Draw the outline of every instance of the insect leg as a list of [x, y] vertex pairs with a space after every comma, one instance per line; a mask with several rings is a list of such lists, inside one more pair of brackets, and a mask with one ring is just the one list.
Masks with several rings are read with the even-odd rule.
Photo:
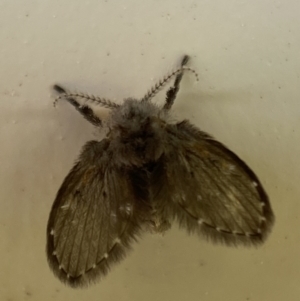
[[[166, 94], [166, 102], [163, 108], [165, 110], [169, 110], [172, 106], [175, 100], [180, 87], [180, 83], [182, 79], [183, 75], [183, 71], [176, 76], [173, 87], [169, 88], [169, 89]], [[182, 60], [181, 65], [181, 67], [185, 66], [189, 60], [189, 56], [187, 55], [185, 55]]]
[[[69, 97], [67, 96], [67, 92], [61, 86], [55, 85], [53, 87], [55, 91], [62, 95], [62, 98], [65, 98], [69, 103], [75, 107], [78, 112], [82, 114], [84, 118], [95, 126], [102, 126], [102, 122], [101, 121], [94, 113], [92, 109], [85, 105], [81, 105], [76, 101], [74, 97]], [[66, 94], [66, 97], [63, 97], [63, 94]]]

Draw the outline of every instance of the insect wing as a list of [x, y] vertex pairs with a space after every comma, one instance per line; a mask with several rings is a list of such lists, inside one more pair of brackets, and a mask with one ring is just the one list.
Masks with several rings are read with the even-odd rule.
[[100, 142], [92, 141], [87, 143], [84, 147], [79, 160], [65, 179], [58, 193], [50, 214], [47, 230], [47, 253], [49, 264], [59, 279], [73, 287], [84, 286], [98, 277], [107, 273], [111, 264], [120, 260], [125, 254], [130, 242], [135, 236], [139, 230], [139, 222], [135, 215], [136, 210], [134, 192], [124, 172], [117, 168], [113, 167], [112, 162], [107, 154], [106, 150], [109, 144], [107, 139]]
[[[169, 127], [169, 144], [172, 149], [164, 158], [163, 168], [157, 173], [154, 186], [156, 190], [154, 194], [160, 213], [167, 218], [174, 218], [178, 220], [181, 227], [186, 228], [190, 232], [196, 232], [205, 236], [210, 240], [223, 242], [229, 244], [257, 244], [264, 241], [272, 225], [274, 218], [267, 195], [257, 177], [245, 163], [223, 145], [191, 125], [186, 121]], [[159, 175], [164, 178], [159, 179]]]

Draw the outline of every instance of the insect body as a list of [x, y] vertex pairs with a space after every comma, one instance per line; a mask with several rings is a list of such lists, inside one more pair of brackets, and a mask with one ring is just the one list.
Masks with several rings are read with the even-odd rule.
[[[96, 126], [102, 126], [102, 122], [86, 103], [91, 102], [112, 109], [107, 124], [109, 131], [104, 140], [87, 142], [83, 148], [77, 162], [67, 176], [58, 192], [50, 214], [47, 230], [47, 254], [49, 263], [55, 274], [64, 282], [73, 287], [84, 286], [106, 274], [113, 263], [120, 261], [128, 251], [132, 242], [146, 229], [158, 232], [165, 231], [174, 220], [178, 221], [180, 227], [216, 242], [221, 242], [230, 245], [258, 245], [264, 241], [271, 228], [274, 218], [268, 198], [259, 180], [249, 167], [236, 155], [209, 135], [201, 131], [185, 120], [174, 124], [169, 121], [170, 110], [176, 97], [184, 71], [195, 71], [185, 66], [189, 56], [184, 56], [180, 68], [168, 75], [150, 90], [142, 100], [125, 99], [123, 104], [119, 105], [102, 98], [79, 93], [68, 93], [58, 85], [53, 88], [70, 103], [89, 121]], [[161, 109], [149, 100], [174, 76], [174, 85], [168, 90], [165, 103]], [[85, 105], [79, 105], [78, 98], [87, 100]]]

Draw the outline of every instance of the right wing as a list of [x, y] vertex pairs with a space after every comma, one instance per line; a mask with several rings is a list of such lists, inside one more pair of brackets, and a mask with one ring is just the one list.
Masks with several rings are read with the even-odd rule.
[[256, 175], [239, 157], [229, 150], [225, 146], [194, 127], [186, 121], [174, 125], [170, 125], [167, 129], [169, 133], [169, 150], [153, 174], [152, 184], [157, 209], [163, 218], [169, 220], [177, 219], [181, 227], [204, 236], [214, 241], [237, 245], [238, 244], [255, 245], [263, 242], [269, 233], [274, 221], [274, 217], [268, 197]]

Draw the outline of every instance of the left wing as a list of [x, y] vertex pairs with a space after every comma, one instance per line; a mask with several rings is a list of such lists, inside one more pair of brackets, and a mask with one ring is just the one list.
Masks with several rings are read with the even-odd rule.
[[126, 171], [115, 166], [107, 151], [110, 142], [106, 138], [100, 142], [90, 141], [85, 145], [78, 161], [65, 179], [57, 195], [50, 214], [47, 229], [47, 255], [50, 266], [57, 277], [66, 284], [74, 287], [87, 285], [107, 273], [113, 263], [120, 261], [125, 255], [130, 246], [130, 242], [136, 238], [142, 224], [143, 209], [140, 205], [143, 201], [135, 190]]

